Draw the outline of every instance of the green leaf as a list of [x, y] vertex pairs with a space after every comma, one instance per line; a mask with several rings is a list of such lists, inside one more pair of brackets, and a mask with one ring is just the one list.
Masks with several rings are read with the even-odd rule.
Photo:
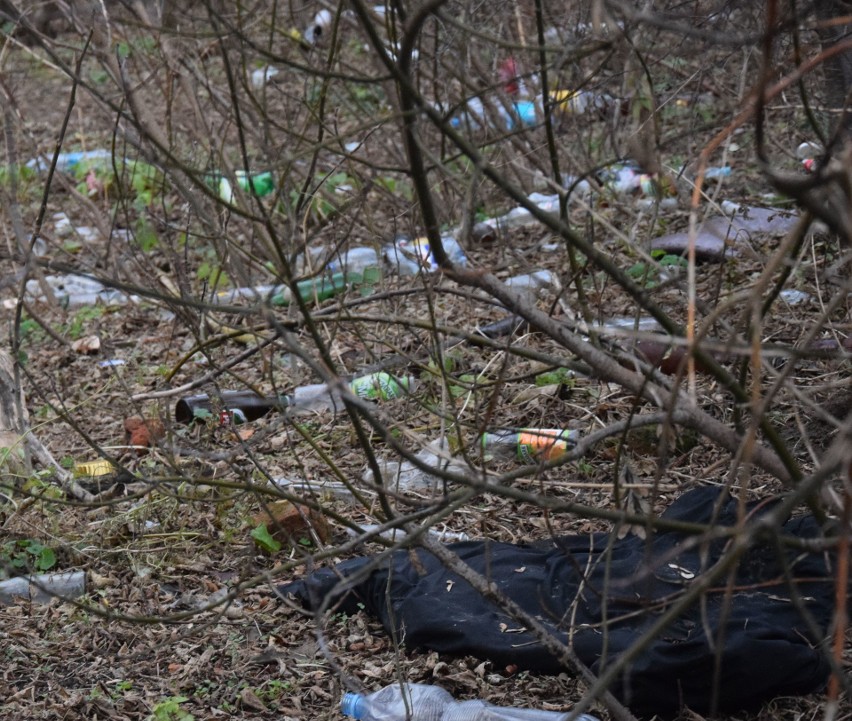
[[56, 556], [54, 550], [48, 547], [42, 547], [38, 555], [36, 562], [36, 569], [42, 572], [46, 571], [54, 567], [56, 563]]
[[253, 529], [250, 535], [258, 546], [262, 549], [270, 553], [276, 553], [282, 548], [282, 544], [273, 537], [268, 530], [265, 523], [262, 523]]

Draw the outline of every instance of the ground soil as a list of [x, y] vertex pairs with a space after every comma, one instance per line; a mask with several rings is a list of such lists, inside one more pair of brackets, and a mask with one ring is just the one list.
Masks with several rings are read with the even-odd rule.
[[[278, 598], [274, 585], [304, 572], [306, 562], [325, 563], [373, 548], [338, 550], [348, 537], [343, 523], [372, 523], [377, 509], [319, 495], [326, 522], [298, 524], [273, 553], [251, 537], [274, 490], [269, 478], [360, 481], [368, 459], [351, 422], [326, 412], [295, 424], [275, 413], [244, 427], [221, 426], [216, 419], [186, 427], [173, 421], [178, 388], [258, 347], [257, 351], [200, 390], [252, 387], [278, 393], [318, 380], [307, 361], [317, 361], [320, 341], [342, 373], [353, 373], [398, 353], [421, 376], [422, 396], [376, 407], [388, 436], [366, 429], [370, 446], [380, 456], [389, 452], [388, 435], [415, 449], [455, 423], [461, 442], [472, 443], [485, 418], [494, 427], [566, 427], [589, 433], [645, 407], [619, 388], [576, 373], [534, 385], [553, 358], [573, 360], [556, 342], [540, 334], [523, 331], [510, 341], [527, 357], [469, 343], [451, 346], [453, 386], [427, 375], [435, 366], [435, 335], [405, 323], [421, 320], [465, 331], [503, 318], [506, 312], [440, 274], [414, 280], [387, 277], [361, 307], [359, 289], [316, 306], [314, 329], [290, 308], [238, 316], [207, 312], [168, 297], [165, 276], [185, 299], [209, 294], [198, 268], [222, 256], [179, 239], [189, 211], [183, 201], [143, 210], [98, 190], [98, 174], [90, 178], [57, 178], [47, 198], [43, 232], [50, 259], [148, 292], [131, 304], [70, 307], [31, 301], [17, 318], [14, 303], [1, 312], [21, 357], [32, 432], [66, 467], [107, 456], [121, 469], [102, 478], [77, 478], [99, 500], [93, 507], [59, 491], [51, 471], [2, 484], [0, 560], [39, 570], [25, 548], [35, 542], [56, 550], [55, 569], [85, 569], [91, 586], [79, 603], [22, 603], [0, 608], [3, 666], [0, 675], [0, 706], [5, 719], [338, 719], [341, 692], [359, 687], [376, 688], [399, 679], [439, 683], [460, 698], [486, 698], [492, 703], [563, 710], [583, 695], [584, 685], [570, 674], [543, 678], [473, 658], [452, 658], [397, 648], [376, 622], [361, 614], [316, 619]], [[621, 502], [612, 487], [626, 461], [643, 484], [630, 498], [659, 512], [688, 487], [723, 481], [732, 457], [689, 432], [663, 442], [654, 431], [603, 444], [580, 461], [512, 481], [514, 487], [610, 510]], [[8, 94], [6, 160], [13, 154], [21, 161], [52, 150], [73, 88], [42, 49], [8, 45], [0, 62], [0, 77]], [[836, 431], [818, 405], [830, 398], [836, 418], [849, 411], [842, 389], [849, 368], [834, 357], [803, 362], [772, 408], [793, 454], [807, 472]], [[604, 520], [551, 513], [501, 494], [483, 494], [441, 523], [449, 530], [516, 543], [610, 528]], [[795, 346], [816, 322], [827, 326], [823, 336], [843, 339], [850, 326], [845, 306], [821, 316], [829, 291], [821, 283], [840, 252], [836, 239], [820, 233], [810, 237], [791, 286], [808, 290], [810, 299], [767, 318], [762, 339]], [[358, 209], [330, 223], [313, 216], [310, 243], [375, 244], [419, 231], [411, 201], [374, 188], [358, 196]], [[554, 271], [569, 290], [574, 279], [562, 239], [533, 225], [502, 232], [495, 241], [465, 246], [470, 265], [506, 277], [542, 267]], [[633, 240], [687, 227], [685, 205], [662, 216], [637, 211], [630, 198], [570, 209], [570, 221], [632, 268], [640, 259], [617, 238], [625, 228]], [[715, 93], [716, 105], [693, 112], [671, 110], [667, 154], [686, 160], [738, 105], [724, 58], [701, 82]], [[698, 295], [711, 307], [755, 279], [779, 239], [757, 233], [736, 260], [699, 268]], [[749, 150], [750, 129], [729, 148], [735, 175], [719, 193], [751, 205], [776, 203]], [[111, 145], [115, 118], [82, 90], [71, 113], [67, 146], [89, 149]], [[214, 210], [222, 236], [257, 251], [260, 260], [242, 267], [249, 282], [269, 281], [258, 225]], [[599, 317], [631, 315], [636, 305], [601, 273], [585, 271], [588, 307]], [[769, 111], [779, 163], [799, 173], [792, 151], [802, 122], [797, 107], [781, 102]], [[9, 300], [19, 296], [22, 262], [8, 206], [0, 215], [6, 246], [0, 288]], [[745, 719], [800, 719], [823, 713], [824, 696], [776, 699]], [[738, 410], [715, 382], [699, 376], [697, 389], [703, 408], [732, 423]], [[33, 228], [42, 206], [43, 176], [24, 175], [18, 198], [26, 227]], [[144, 452], [129, 447], [124, 423], [131, 415], [157, 420], [163, 429]], [[450, 224], [467, 186], [451, 174], [440, 187], [442, 220]], [[577, 317], [575, 294], [541, 297], [538, 306], [567, 321]], [[661, 283], [654, 297], [676, 316], [684, 311], [682, 285]], [[483, 187], [480, 216], [499, 214], [513, 205], [505, 196]], [[753, 498], [782, 491], [778, 481], [754, 469], [748, 487]], [[132, 238], [143, 214], [161, 239], [153, 249]], [[402, 163], [400, 146], [369, 150], [377, 167]], [[61, 212], [74, 226], [131, 232], [88, 237], [62, 229]], [[498, 390], [477, 388], [477, 378], [503, 378]], [[93, 60], [86, 77], [111, 89]], [[525, 166], [517, 178], [531, 190], [536, 171]], [[234, 148], [241, 142], [231, 125], [220, 139]], [[175, 112], [176, 126], [192, 117], [189, 104]], [[745, 328], [735, 306], [726, 318], [735, 329]], [[264, 343], [271, 327], [293, 339]], [[292, 77], [268, 92], [295, 93]], [[204, 607], [239, 587], [225, 607]], [[98, 350], [74, 347], [75, 341], [95, 337]], [[420, 398], [441, 401], [444, 418]], [[343, 304], [361, 319], [341, 321]], [[213, 107], [221, 100], [213, 91], [203, 99]], [[591, 712], [609, 719], [609, 710], [597, 705]], [[837, 718], [852, 717], [845, 701]], [[291, 344], [310, 350], [301, 360]]]

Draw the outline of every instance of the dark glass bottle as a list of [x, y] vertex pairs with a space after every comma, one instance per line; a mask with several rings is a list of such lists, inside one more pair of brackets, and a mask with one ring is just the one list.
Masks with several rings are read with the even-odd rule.
[[239, 411], [247, 422], [260, 418], [276, 408], [283, 408], [289, 405], [287, 396], [260, 396], [249, 390], [223, 391], [218, 395], [199, 394], [178, 399], [175, 409], [175, 418], [178, 423], [188, 424], [206, 412], [215, 415], [219, 407], [228, 412]]

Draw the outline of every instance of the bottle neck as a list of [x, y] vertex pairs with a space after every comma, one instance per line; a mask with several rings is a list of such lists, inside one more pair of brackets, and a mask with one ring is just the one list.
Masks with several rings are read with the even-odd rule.
[[344, 696], [341, 705], [341, 712], [346, 716], [356, 719], [360, 719], [362, 716], [363, 695], [355, 693], [347, 692]]

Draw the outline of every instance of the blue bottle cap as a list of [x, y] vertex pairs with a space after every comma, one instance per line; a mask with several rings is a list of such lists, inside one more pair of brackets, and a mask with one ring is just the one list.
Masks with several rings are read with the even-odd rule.
[[362, 718], [363, 706], [363, 697], [361, 694], [346, 692], [341, 702], [341, 712], [346, 716], [352, 717], [356, 720]]

